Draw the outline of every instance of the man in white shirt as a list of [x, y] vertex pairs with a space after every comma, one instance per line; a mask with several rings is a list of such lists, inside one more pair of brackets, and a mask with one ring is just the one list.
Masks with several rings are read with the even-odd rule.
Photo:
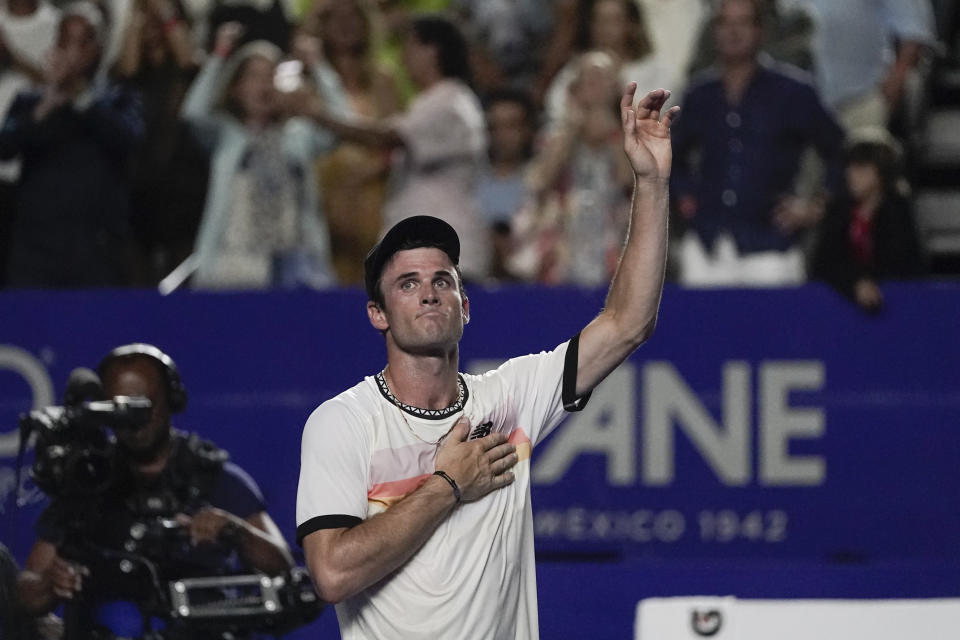
[[471, 310], [459, 272], [460, 241], [450, 224], [429, 216], [410, 217], [393, 226], [365, 260], [368, 320], [385, 338], [388, 365], [382, 371], [321, 405], [309, 418], [304, 431], [297, 508], [297, 536], [321, 598], [336, 604], [343, 640], [364, 638], [535, 639], [538, 635], [530, 482], [530, 450], [562, 420], [564, 410], [582, 409], [592, 389], [653, 333], [661, 294], [666, 252], [667, 188], [671, 159], [669, 132], [677, 107], [660, 114], [670, 92], [654, 90], [633, 107], [636, 85], [632, 82], [620, 101], [625, 149], [635, 175], [630, 231], [603, 311], [574, 338], [549, 352], [515, 358], [481, 377], [458, 373], [458, 345]]

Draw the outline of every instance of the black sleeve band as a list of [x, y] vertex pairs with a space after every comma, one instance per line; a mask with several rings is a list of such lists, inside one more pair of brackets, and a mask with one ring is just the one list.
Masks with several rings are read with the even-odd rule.
[[565, 356], [561, 395], [564, 408], [567, 412], [581, 411], [586, 405], [592, 392], [588, 392], [580, 397], [576, 397], [576, 389], [578, 362], [579, 341], [580, 333], [578, 332], [569, 342]]
[[297, 544], [302, 546], [303, 539], [308, 535], [316, 531], [324, 529], [346, 528], [350, 528], [362, 522], [362, 519], [355, 516], [340, 514], [334, 514], [314, 517], [298, 526], [296, 530], [296, 538]]

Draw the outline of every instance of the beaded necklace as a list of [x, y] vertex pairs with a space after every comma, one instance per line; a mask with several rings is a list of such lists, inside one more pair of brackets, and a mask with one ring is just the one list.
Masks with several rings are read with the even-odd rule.
[[404, 423], [412, 435], [422, 442], [438, 447], [445, 437], [449, 434], [450, 429], [442, 435], [435, 441], [428, 440], [420, 436], [405, 417], [408, 411], [420, 416], [441, 418], [451, 415], [457, 411], [462, 411], [466, 396], [464, 383], [461, 377], [457, 376], [458, 395], [454, 402], [445, 409], [438, 410], [424, 409], [404, 403], [397, 398], [390, 389], [385, 376], [386, 366], [375, 378], [383, 394], [398, 410]]

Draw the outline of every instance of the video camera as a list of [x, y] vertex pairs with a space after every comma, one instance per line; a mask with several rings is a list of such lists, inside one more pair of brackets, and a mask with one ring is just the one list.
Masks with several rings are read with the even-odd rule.
[[173, 579], [164, 570], [171, 557], [184, 555], [191, 545], [188, 530], [176, 519], [153, 514], [140, 516], [131, 524], [124, 543], [115, 547], [86, 539], [89, 526], [98, 527], [98, 503], [123, 475], [115, 433], [143, 429], [152, 417], [152, 404], [147, 398], [127, 396], [107, 397], [95, 371], [81, 367], [70, 373], [62, 406], [47, 406], [20, 416], [20, 461], [28, 443], [35, 439], [35, 456], [29, 472], [34, 484], [66, 510], [68, 531], [57, 553], [91, 568], [83, 590], [64, 620], [68, 640], [139, 637], [144, 640], [179, 640], [183, 638], [245, 638], [251, 633], [283, 634], [316, 618], [324, 608], [304, 569], [296, 567], [276, 577], [260, 574], [195, 576]]
[[27, 445], [31, 437], [36, 436], [36, 455], [30, 471], [31, 477], [37, 486], [51, 497], [87, 497], [101, 494], [111, 483], [115, 469], [116, 441], [110, 430], [138, 430], [149, 422], [152, 411], [152, 403], [144, 397], [118, 396], [106, 400], [99, 377], [91, 369], [79, 368], [73, 371], [68, 380], [63, 406], [50, 406], [35, 410], [21, 416], [19, 422], [21, 449]]

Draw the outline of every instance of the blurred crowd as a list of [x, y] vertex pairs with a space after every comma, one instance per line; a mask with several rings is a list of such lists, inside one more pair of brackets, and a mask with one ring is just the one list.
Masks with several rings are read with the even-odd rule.
[[351, 286], [361, 283], [363, 258], [382, 230], [410, 214], [429, 213], [450, 221], [463, 238], [462, 267], [468, 282], [512, 281], [603, 286], [613, 273], [628, 220], [632, 175], [621, 150], [618, 102], [626, 82], [637, 81], [641, 91], [666, 87], [683, 112], [674, 129], [670, 278], [688, 286], [789, 286], [820, 277], [868, 310], [883, 303], [877, 279], [917, 276], [925, 270], [924, 252], [911, 207], [911, 161], [930, 61], [949, 50], [942, 42], [956, 32], [958, 8], [949, 0], [75, 0], [0, 0], [0, 277], [6, 288], [145, 286], [238, 289]]

